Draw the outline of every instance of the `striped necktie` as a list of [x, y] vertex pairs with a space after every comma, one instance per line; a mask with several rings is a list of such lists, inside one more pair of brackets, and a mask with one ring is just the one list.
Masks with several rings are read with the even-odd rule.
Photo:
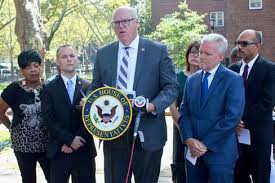
[[117, 88], [123, 90], [127, 90], [127, 88], [129, 84], [129, 50], [127, 50], [131, 47], [124, 47], [123, 50], [123, 54], [122, 61], [120, 65], [119, 70], [117, 84]]

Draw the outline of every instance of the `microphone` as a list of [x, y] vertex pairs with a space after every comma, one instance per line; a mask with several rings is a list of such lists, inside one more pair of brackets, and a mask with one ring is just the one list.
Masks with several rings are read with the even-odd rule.
[[146, 112], [146, 108], [148, 101], [148, 100], [144, 98], [146, 97], [141, 96], [136, 97], [133, 101], [133, 108], [138, 111]]
[[146, 100], [143, 96], [139, 96], [134, 99], [134, 109], [138, 111], [138, 113], [135, 120], [134, 133], [133, 135], [135, 139], [138, 133], [138, 130], [141, 118], [141, 117], [146, 111], [146, 105], [148, 100]]
[[130, 158], [129, 162], [127, 175], [125, 181], [125, 183], [128, 183], [128, 180], [130, 173], [132, 161], [134, 151], [135, 143], [137, 137], [139, 125], [140, 123], [141, 117], [146, 111], [146, 106], [148, 102], [143, 96], [139, 96], [134, 99], [129, 99], [131, 100], [133, 109], [138, 112], [138, 113], [135, 120], [134, 130], [133, 137], [133, 141], [131, 151]]

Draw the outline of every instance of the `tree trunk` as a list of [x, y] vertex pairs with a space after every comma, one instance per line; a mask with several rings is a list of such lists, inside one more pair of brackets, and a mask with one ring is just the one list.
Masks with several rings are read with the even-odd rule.
[[15, 33], [17, 37], [19, 43], [22, 50], [30, 48], [34, 48], [40, 51], [42, 58], [42, 65], [41, 63], [42, 69], [42, 73], [44, 70], [44, 58], [46, 49], [45, 45], [45, 41], [47, 38], [47, 34], [44, 28], [41, 18], [39, 6], [39, 0], [14, 0], [14, 2], [16, 10], [16, 18]]

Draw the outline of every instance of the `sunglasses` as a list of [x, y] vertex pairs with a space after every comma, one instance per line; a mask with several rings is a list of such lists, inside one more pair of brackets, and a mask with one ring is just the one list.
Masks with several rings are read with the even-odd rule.
[[239, 45], [242, 47], [247, 47], [248, 45], [257, 44], [258, 42], [242, 41], [236, 41], [235, 44], [236, 46]]

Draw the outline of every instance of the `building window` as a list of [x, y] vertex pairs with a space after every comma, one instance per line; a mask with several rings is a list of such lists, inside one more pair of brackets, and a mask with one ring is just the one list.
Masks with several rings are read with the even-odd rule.
[[249, 9], [262, 9], [262, 0], [249, 0]]
[[223, 27], [224, 25], [224, 12], [220, 11], [221, 12], [210, 12], [210, 20], [209, 22], [213, 21], [214, 24], [212, 25], [215, 27]]

